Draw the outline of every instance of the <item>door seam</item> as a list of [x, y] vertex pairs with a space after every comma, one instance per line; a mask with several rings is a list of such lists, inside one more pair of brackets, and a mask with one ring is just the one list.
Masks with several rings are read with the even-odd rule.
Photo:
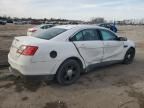
[[84, 59], [79, 50], [75, 44], [76, 43], [72, 42], [76, 49], [78, 53], [83, 60], [85, 65], [85, 69], [86, 68], [86, 64]]

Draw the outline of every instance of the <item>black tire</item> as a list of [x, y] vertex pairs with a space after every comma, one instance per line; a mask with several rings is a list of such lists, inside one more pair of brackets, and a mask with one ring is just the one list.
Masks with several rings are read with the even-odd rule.
[[133, 62], [135, 55], [135, 49], [134, 48], [130, 48], [126, 53], [125, 58], [124, 56], [123, 64], [131, 64]]
[[64, 85], [69, 85], [75, 82], [79, 79], [81, 70], [80, 64], [75, 60], [71, 59], [67, 60], [66, 60], [60, 67], [57, 72], [56, 76], [56, 80], [57, 80], [59, 84]]

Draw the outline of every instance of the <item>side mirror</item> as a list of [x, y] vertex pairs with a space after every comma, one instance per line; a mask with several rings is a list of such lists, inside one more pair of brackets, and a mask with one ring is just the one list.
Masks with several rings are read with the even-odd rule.
[[121, 41], [127, 41], [127, 38], [125, 37], [118, 37], [118, 40]]

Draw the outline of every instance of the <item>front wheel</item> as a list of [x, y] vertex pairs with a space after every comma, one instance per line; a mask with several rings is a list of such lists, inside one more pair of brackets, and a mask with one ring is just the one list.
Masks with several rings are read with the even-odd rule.
[[57, 75], [56, 73], [56, 78], [59, 84], [64, 85], [69, 85], [73, 83], [79, 79], [81, 70], [79, 63], [75, 60], [70, 59], [68, 60], [67, 60], [62, 64], [58, 70]]
[[135, 49], [134, 48], [130, 48], [126, 53], [126, 54], [123, 61], [124, 64], [131, 64], [133, 62], [135, 55]]

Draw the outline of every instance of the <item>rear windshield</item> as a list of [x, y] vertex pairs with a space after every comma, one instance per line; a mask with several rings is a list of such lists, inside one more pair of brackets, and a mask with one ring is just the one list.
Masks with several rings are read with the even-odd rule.
[[34, 33], [32, 36], [35, 37], [42, 39], [50, 40], [51, 39], [62, 33], [66, 31], [66, 29], [58, 28], [50, 28], [45, 31], [42, 31]]

